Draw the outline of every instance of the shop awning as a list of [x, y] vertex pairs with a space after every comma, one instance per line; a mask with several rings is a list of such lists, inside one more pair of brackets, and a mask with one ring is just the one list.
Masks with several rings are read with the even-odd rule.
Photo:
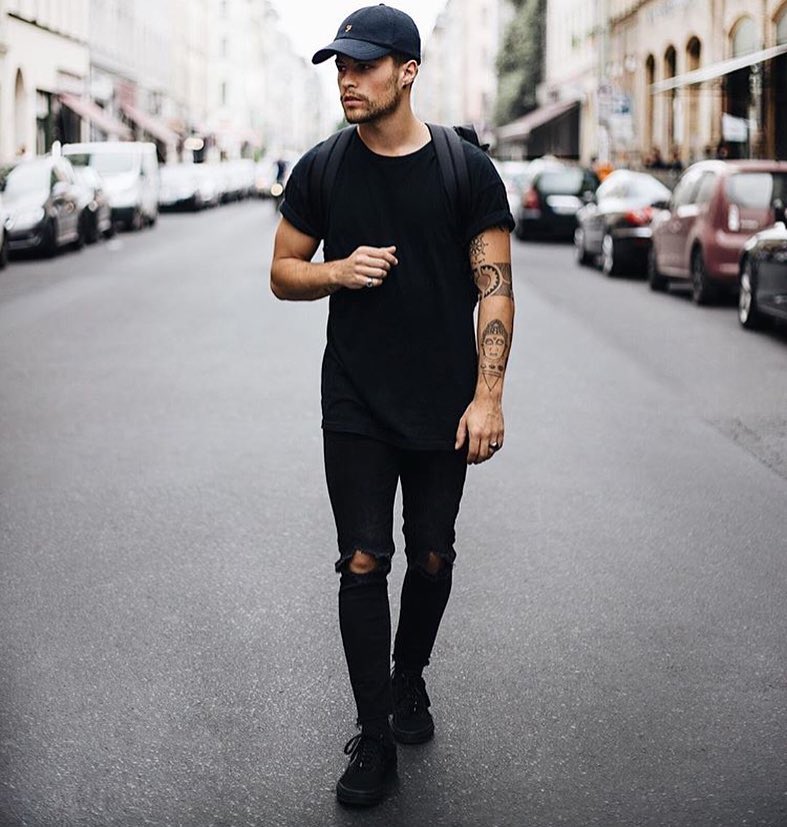
[[122, 108], [127, 117], [135, 123], [145, 132], [162, 142], [168, 145], [177, 144], [180, 137], [176, 132], [156, 117], [140, 109], [129, 104], [122, 104]]
[[129, 140], [132, 136], [131, 130], [123, 123], [107, 113], [91, 100], [75, 96], [67, 93], [59, 94], [60, 102], [84, 119], [94, 124], [97, 128], [111, 137]]
[[579, 106], [579, 100], [571, 99], [545, 105], [534, 110], [518, 119], [498, 128], [496, 131], [498, 142], [504, 142], [521, 141], [527, 139], [531, 132], [535, 129], [559, 118]]
[[676, 76], [662, 80], [651, 85], [650, 90], [653, 94], [693, 85], [705, 83], [734, 72], [772, 59], [787, 52], [787, 44], [783, 44], [722, 61]]

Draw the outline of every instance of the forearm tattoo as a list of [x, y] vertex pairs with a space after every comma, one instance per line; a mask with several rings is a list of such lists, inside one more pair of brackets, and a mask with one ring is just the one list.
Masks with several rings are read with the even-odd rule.
[[492, 263], [482, 262], [473, 265], [473, 275], [481, 300], [490, 296], [497, 296], [513, 298], [513, 285], [511, 264], [507, 262]]
[[499, 319], [493, 319], [484, 328], [481, 338], [481, 353], [479, 369], [485, 383], [490, 391], [502, 380], [505, 372], [509, 351], [511, 337], [503, 322]]
[[483, 235], [479, 235], [471, 239], [469, 251], [471, 263], [474, 268], [485, 259], [484, 253], [489, 244], [484, 240]]

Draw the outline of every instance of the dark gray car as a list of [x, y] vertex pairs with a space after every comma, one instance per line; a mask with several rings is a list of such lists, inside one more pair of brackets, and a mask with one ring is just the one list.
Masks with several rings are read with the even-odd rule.
[[6, 217], [5, 222], [9, 252], [30, 251], [53, 257], [63, 245], [71, 245], [80, 248], [84, 243], [83, 227], [80, 218], [86, 203], [85, 189], [77, 182], [70, 161], [61, 157], [45, 156], [19, 162], [0, 171], [0, 185]]
[[614, 275], [627, 269], [634, 274], [645, 274], [651, 239], [651, 222], [654, 206], [668, 201], [671, 193], [665, 185], [649, 174], [621, 169], [611, 173], [597, 189], [592, 201], [581, 208], [577, 214], [577, 226], [574, 237], [577, 262], [586, 265], [600, 260], [602, 270], [608, 275]]
[[774, 206], [777, 220], [774, 225], [754, 235], [746, 242], [741, 257], [739, 277], [739, 301], [738, 314], [740, 323], [744, 328], [753, 329], [760, 327], [767, 317], [787, 321], [787, 228], [783, 203]]

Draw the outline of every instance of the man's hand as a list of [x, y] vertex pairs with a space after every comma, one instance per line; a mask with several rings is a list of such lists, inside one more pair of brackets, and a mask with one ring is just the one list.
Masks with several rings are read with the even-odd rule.
[[[491, 458], [498, 449], [502, 447], [504, 435], [504, 422], [501, 401], [490, 396], [485, 398], [476, 396], [467, 408], [460, 420], [456, 435], [455, 450], [461, 449], [467, 440], [468, 444], [467, 464], [479, 464]], [[496, 448], [489, 447], [496, 444]]]
[[392, 267], [397, 265], [398, 261], [395, 256], [396, 246], [383, 248], [360, 246], [348, 258], [332, 262], [334, 269], [334, 282], [337, 286], [352, 289], [358, 289], [381, 286]]

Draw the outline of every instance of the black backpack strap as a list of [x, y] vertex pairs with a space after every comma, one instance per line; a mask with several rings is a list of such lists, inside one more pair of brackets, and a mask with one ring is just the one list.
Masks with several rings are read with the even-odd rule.
[[331, 192], [334, 186], [339, 167], [355, 130], [355, 126], [349, 126], [330, 136], [321, 144], [317, 151], [309, 172], [309, 197], [311, 202], [316, 208], [315, 212], [319, 217], [320, 230], [325, 231]]
[[459, 218], [460, 226], [463, 230], [469, 220], [471, 203], [471, 192], [469, 172], [462, 144], [462, 139], [455, 129], [439, 125], [428, 124], [434, 144], [439, 166], [450, 204], [455, 205]]

